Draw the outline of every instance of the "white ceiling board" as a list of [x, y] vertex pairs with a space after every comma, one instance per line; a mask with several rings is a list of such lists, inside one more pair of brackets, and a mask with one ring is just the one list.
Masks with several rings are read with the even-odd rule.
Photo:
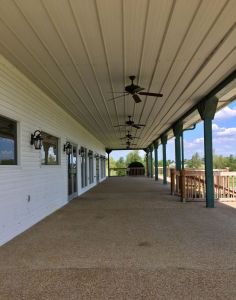
[[[194, 58], [193, 53], [191, 53], [190, 59], [183, 59], [179, 61], [177, 59], [174, 63], [179, 65], [179, 68], [173, 68], [168, 77], [166, 83], [164, 86], [164, 93], [165, 95], [165, 90], [170, 92], [172, 87], [174, 93], [169, 93], [166, 103], [158, 102], [152, 109], [152, 115], [155, 108], [157, 111], [161, 110], [162, 114], [165, 114], [177, 99], [179, 104], [178, 107], [182, 107], [180, 103], [185, 98], [184, 96], [182, 100], [182, 94], [191, 78], [191, 74], [195, 74], [199, 69], [199, 62], [201, 67], [201, 63], [205, 61], [200, 61], [200, 57], [199, 52], [195, 52], [199, 57], [196, 59], [191, 61], [191, 58]], [[215, 18], [218, 18], [221, 11], [221, 6], [215, 13]], [[156, 120], [160, 121], [161, 120], [154, 115], [151, 119], [153, 120], [153, 125], [156, 124], [155, 121]], [[210, 7], [208, 7], [204, 6], [204, 12], [209, 14]], [[209, 45], [208, 51], [212, 52], [215, 46]], [[188, 68], [184, 69], [183, 73], [183, 64], [188, 62]], [[218, 40], [222, 39], [221, 32], [219, 29]], [[185, 42], [193, 35], [186, 35]], [[192, 51], [195, 51], [194, 44], [192, 40], [192, 45], [191, 47]], [[195, 14], [194, 19], [191, 24], [193, 24], [195, 19], [198, 18], [198, 14]], [[229, 45], [225, 48], [230, 52], [231, 47]], [[201, 76], [197, 78], [202, 81], [205, 76]], [[180, 83], [173, 87], [173, 83], [177, 82], [177, 84], [179, 79]], [[221, 58], [228, 54], [226, 53], [221, 53]], [[200, 11], [201, 6], [199, 6], [197, 11]], [[216, 64], [218, 59], [217, 57], [214, 62]], [[204, 35], [206, 39], [206, 36], [209, 40], [209, 36]], [[235, 63], [231, 66], [235, 67]], [[208, 23], [208, 28], [211, 26]], [[191, 27], [188, 32], [191, 32]], [[233, 21], [231, 18], [231, 25]], [[202, 44], [203, 39], [202, 37], [201, 42]], [[229, 28], [225, 28], [226, 31]], [[228, 22], [228, 27], [230, 26]], [[180, 52], [182, 50], [180, 47]], [[167, 88], [165, 89], [166, 84]], [[192, 86], [189, 88], [193, 88]], [[153, 130], [152, 128], [149, 130]], [[196, 32], [196, 26], [195, 29]], [[205, 54], [208, 55], [208, 53]], [[204, 55], [201, 56], [204, 57]]]
[[[106, 147], [120, 148], [120, 138], [129, 127], [113, 128], [118, 124], [124, 124], [130, 114], [136, 122], [146, 123], [146, 127], [140, 130], [133, 129], [132, 133], [139, 136], [138, 146], [146, 147], [175, 121], [200, 100], [230, 73], [235, 69], [235, 54], [236, 40], [235, 35], [236, 1], [232, 0], [198, 0], [194, 1], [184, 0], [86, 0], [0, 0], [0, 52], [19, 69], [100, 140]], [[141, 96], [142, 102], [136, 105], [131, 96], [123, 96], [115, 101], [108, 102], [107, 100], [120, 94], [114, 92], [123, 92], [125, 85], [130, 84], [129, 75], [137, 76], [135, 83], [152, 92], [163, 92], [163, 98], [157, 98]]]

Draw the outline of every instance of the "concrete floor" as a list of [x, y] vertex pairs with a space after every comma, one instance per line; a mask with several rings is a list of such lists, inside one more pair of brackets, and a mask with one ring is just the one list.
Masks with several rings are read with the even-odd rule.
[[0, 299], [102, 299], [169, 299], [236, 299], [236, 209], [219, 203], [215, 209], [206, 209], [204, 203], [180, 203], [177, 198], [169, 195], [169, 187], [146, 178], [111, 178], [67, 205], [10, 242], [0, 248]]

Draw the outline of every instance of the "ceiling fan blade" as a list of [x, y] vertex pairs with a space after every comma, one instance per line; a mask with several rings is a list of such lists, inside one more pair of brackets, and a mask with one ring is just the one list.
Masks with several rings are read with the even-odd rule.
[[128, 125], [114, 125], [116, 126], [112, 126], [115, 127], [123, 127]]
[[140, 127], [145, 127], [147, 125], [143, 124], [134, 124]]
[[133, 90], [133, 93], [138, 93], [146, 89], [138, 86]]
[[142, 128], [136, 124], [135, 124], [131, 125], [131, 126], [137, 129], [138, 129]]
[[136, 103], [140, 103], [142, 101], [140, 97], [139, 98], [138, 94], [133, 94], [132, 96], [135, 102]]
[[125, 91], [120, 91], [122, 92], [116, 91], [111, 92], [113, 91], [109, 92], [107, 92], [113, 94], [118, 93], [123, 94], [121, 93], [126, 94], [128, 93]]
[[159, 93], [155, 93], [145, 92], [139, 92], [140, 95], [152, 96], [157, 97], [163, 97], [163, 94]]
[[124, 94], [123, 94], [116, 97], [111, 98], [107, 100], [108, 102], [114, 100], [116, 100], [118, 98], [125, 97], [123, 96], [128, 95], [128, 93]]

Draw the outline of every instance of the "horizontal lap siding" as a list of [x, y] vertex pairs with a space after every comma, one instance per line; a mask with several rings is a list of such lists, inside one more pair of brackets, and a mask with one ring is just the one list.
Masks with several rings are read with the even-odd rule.
[[[0, 166], [0, 245], [4, 243], [31, 226], [46, 216], [67, 203], [67, 167], [66, 156], [62, 150], [63, 145], [67, 139], [80, 146], [84, 146], [100, 154], [104, 155], [104, 146], [85, 129], [31, 82], [2, 57], [0, 55], [0, 115], [10, 118], [18, 121], [18, 166]], [[35, 150], [30, 144], [30, 136], [37, 128], [49, 133], [59, 138], [59, 154], [60, 166], [41, 166], [40, 161], [40, 151]], [[96, 180], [94, 183], [82, 190], [80, 182], [80, 160], [78, 157], [78, 190], [79, 195], [96, 184]], [[31, 198], [30, 203], [27, 200], [29, 194]]]

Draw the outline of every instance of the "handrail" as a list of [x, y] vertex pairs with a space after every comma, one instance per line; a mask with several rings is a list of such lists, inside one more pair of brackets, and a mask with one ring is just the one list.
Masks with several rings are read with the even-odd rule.
[[[205, 199], [205, 193], [206, 189], [205, 184], [205, 170], [200, 170], [186, 169], [179, 171], [174, 170], [176, 169], [171, 169], [171, 194], [177, 195], [181, 197], [182, 201], [191, 200], [201, 200]], [[229, 201], [236, 200], [236, 172], [229, 172], [227, 168], [227, 170], [213, 170], [214, 184], [214, 194], [216, 199], [223, 201]]]
[[145, 171], [144, 167], [130, 167], [132, 168], [126, 167], [122, 167], [124, 168], [110, 168], [110, 177], [115, 176], [133, 176], [143, 176], [145, 172]]

